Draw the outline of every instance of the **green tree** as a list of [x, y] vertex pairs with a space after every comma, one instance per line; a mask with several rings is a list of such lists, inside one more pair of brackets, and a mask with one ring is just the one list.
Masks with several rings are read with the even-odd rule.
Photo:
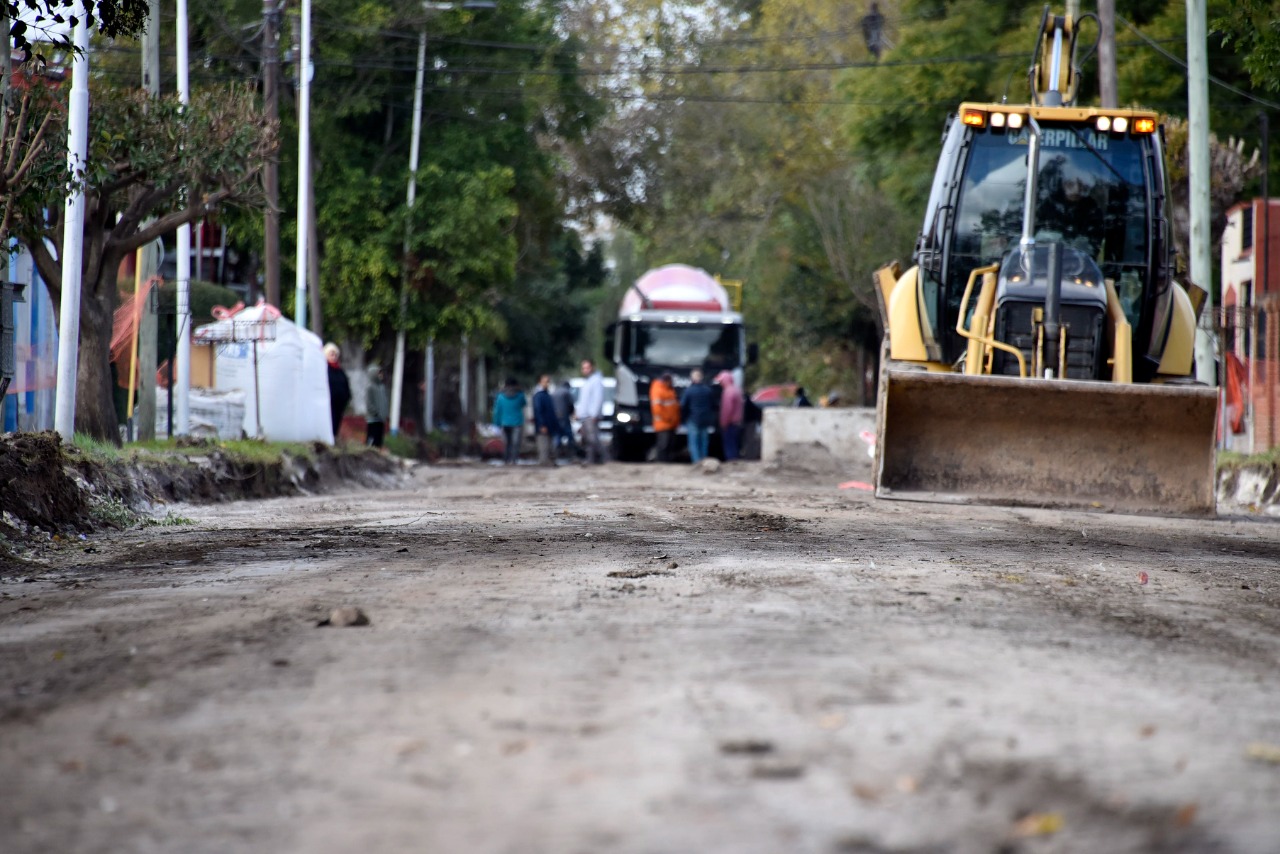
[[874, 334], [876, 320], [870, 273], [905, 230], [895, 207], [887, 201], [851, 148], [846, 123], [851, 113], [831, 68], [843, 65], [869, 66], [873, 63], [859, 26], [865, 8], [790, 0], [767, 0], [749, 7], [718, 6], [717, 28], [697, 33], [697, 39], [663, 37], [688, 30], [679, 22], [647, 32], [642, 18], [635, 31], [645, 34], [645, 60], [638, 71], [622, 68], [647, 94], [641, 108], [620, 104], [604, 124], [615, 136], [646, 141], [644, 168], [618, 168], [634, 188], [627, 207], [615, 212], [635, 235], [625, 243], [637, 249], [640, 265], [619, 263], [619, 290], [646, 267], [679, 260], [744, 282], [744, 308], [750, 337], [760, 344], [761, 360], [753, 378], [760, 383], [800, 378], [817, 386], [846, 386], [852, 393], [862, 381], [858, 356], [867, 328]]
[[1225, 43], [1243, 57], [1245, 67], [1255, 85], [1269, 92], [1280, 92], [1280, 4], [1272, 0], [1237, 0], [1221, 8], [1211, 19], [1213, 28], [1223, 34]]
[[[263, 121], [252, 92], [244, 87], [194, 93], [188, 106], [181, 105], [176, 97], [161, 98], [95, 85], [91, 91], [92, 106], [87, 166], [79, 180], [85, 193], [79, 351], [75, 429], [100, 439], [119, 441], [111, 394], [109, 351], [113, 314], [118, 298], [117, 272], [123, 258], [141, 246], [224, 205], [261, 204], [260, 171], [276, 130]], [[30, 253], [57, 306], [61, 299], [62, 189], [47, 187], [43, 198], [28, 193], [12, 222], [14, 233]], [[53, 171], [65, 164], [63, 151], [45, 149], [39, 153], [43, 169]]]
[[[561, 247], [571, 231], [571, 213], [599, 203], [596, 183], [571, 177], [562, 166], [575, 157], [602, 108], [584, 89], [577, 68], [579, 44], [557, 27], [558, 3], [499, 2], [494, 10], [426, 10], [415, 0], [351, 5], [340, 0], [316, 0], [313, 11], [312, 147], [326, 335], [358, 341], [384, 358], [400, 322], [399, 295], [405, 285], [409, 297], [404, 322], [409, 348], [420, 347], [432, 336], [448, 338], [463, 334], [511, 353], [528, 349], [518, 338], [541, 335], [523, 314], [507, 319], [499, 306], [546, 299], [546, 283], [567, 281]], [[241, 43], [239, 35], [261, 11], [261, 2], [218, 0], [192, 16], [198, 33], [193, 54], [209, 56], [211, 73], [240, 73], [252, 68], [257, 45]], [[282, 99], [281, 221], [285, 280], [292, 276], [292, 209], [296, 199], [296, 117], [287, 97]], [[428, 33], [421, 151], [414, 210], [405, 207], [418, 38]], [[242, 216], [232, 222], [234, 237], [251, 246], [260, 245], [260, 221]], [[296, 31], [287, 21], [285, 44]], [[572, 300], [563, 309], [571, 314], [579, 310]]]

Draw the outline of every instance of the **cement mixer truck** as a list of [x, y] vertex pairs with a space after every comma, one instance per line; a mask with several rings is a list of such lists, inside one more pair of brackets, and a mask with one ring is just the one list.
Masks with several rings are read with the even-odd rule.
[[654, 442], [648, 392], [650, 382], [665, 373], [671, 374], [678, 394], [690, 384], [690, 373], [701, 368], [708, 383], [724, 369], [732, 372], [739, 387], [743, 385], [743, 368], [755, 359], [755, 347], [747, 344], [742, 314], [736, 311], [724, 286], [703, 270], [680, 264], [673, 264], [649, 270], [631, 285], [620, 304], [617, 320], [606, 329], [605, 352], [615, 368], [616, 390], [613, 456], [622, 461], [644, 460]]

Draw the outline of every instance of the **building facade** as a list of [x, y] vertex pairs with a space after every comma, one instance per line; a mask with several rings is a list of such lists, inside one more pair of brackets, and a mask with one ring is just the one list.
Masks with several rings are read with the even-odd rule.
[[1221, 298], [1219, 321], [1226, 369], [1222, 378], [1225, 400], [1221, 434], [1226, 448], [1247, 453], [1263, 451], [1280, 445], [1280, 238], [1280, 202], [1254, 199], [1230, 208], [1221, 243]]

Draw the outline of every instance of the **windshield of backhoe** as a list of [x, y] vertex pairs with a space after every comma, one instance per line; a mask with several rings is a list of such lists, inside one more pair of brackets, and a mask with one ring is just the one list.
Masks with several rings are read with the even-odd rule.
[[[1142, 138], [1099, 133], [1087, 127], [1046, 123], [1042, 127], [1034, 234], [1038, 240], [1060, 240], [1083, 251], [1100, 263], [1106, 277], [1113, 279], [1131, 322], [1136, 324], [1140, 310], [1141, 283], [1148, 253], [1147, 197]], [[953, 273], [962, 276], [960, 288], [974, 267], [995, 262], [1018, 243], [1022, 232], [1029, 132], [1025, 128], [1019, 131], [974, 130], [956, 216]]]

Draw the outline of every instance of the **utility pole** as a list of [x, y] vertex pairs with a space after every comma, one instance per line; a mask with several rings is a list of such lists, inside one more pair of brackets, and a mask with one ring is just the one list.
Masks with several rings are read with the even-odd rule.
[[308, 196], [308, 247], [309, 281], [311, 285], [309, 290], [311, 329], [317, 336], [324, 339], [320, 284], [320, 258], [315, 200], [315, 160], [313, 156], [309, 161]]
[[299, 160], [297, 206], [296, 286], [295, 303], [295, 322], [300, 328], [307, 329], [307, 299], [309, 258], [308, 247], [310, 230], [308, 220], [309, 206], [308, 202], [310, 179], [310, 87], [311, 65], [311, 0], [302, 0], [300, 30], [300, 58], [298, 70], [299, 97], [298, 101], [299, 145]]
[[[280, 304], [279, 178], [279, 146], [268, 155], [264, 171], [264, 187], [266, 198], [266, 207], [264, 221], [264, 282], [267, 302], [278, 308]], [[282, 0], [263, 0], [263, 55], [262, 59], [264, 103], [264, 112], [268, 121], [275, 122], [279, 119], [279, 34]]]
[[[176, 264], [177, 292], [175, 321], [178, 329], [178, 340], [173, 362], [176, 372], [176, 379], [169, 389], [174, 405], [174, 435], [185, 436], [190, 433], [190, 417], [189, 402], [191, 355], [190, 298], [191, 224], [184, 224], [177, 228], [177, 255]], [[190, 100], [188, 37], [188, 0], [177, 0], [176, 53], [176, 74], [179, 99], [184, 109]], [[183, 205], [190, 203], [190, 198], [184, 188], [181, 196]]]
[[[408, 292], [412, 215], [416, 192], [416, 173], [418, 169], [422, 126], [424, 78], [427, 41], [425, 24], [419, 35], [415, 81], [409, 171], [406, 205], [408, 213], [404, 242], [404, 258], [399, 299], [399, 308], [390, 397], [389, 428], [391, 435], [398, 435], [401, 418], [405, 359]], [[491, 0], [467, 0], [463, 2], [437, 2], [425, 0], [423, 8], [432, 13], [456, 9], [472, 11], [495, 9], [497, 4]], [[430, 429], [433, 391], [429, 380], [424, 391], [427, 399], [424, 432]], [[433, 361], [434, 336], [429, 343], [429, 361]]]
[[1190, 196], [1190, 282], [1206, 291], [1206, 299], [1200, 318], [1209, 318], [1209, 331], [1198, 327], [1196, 338], [1196, 379], [1208, 385], [1216, 385], [1216, 362], [1218, 354], [1212, 333], [1214, 313], [1212, 286], [1210, 219], [1209, 133], [1206, 0], [1186, 0], [1187, 20], [1188, 104], [1188, 143]]
[[1115, 46], [1115, 0], [1098, 0], [1097, 4], [1100, 35], [1098, 50], [1098, 61], [1100, 85], [1100, 103], [1103, 108], [1110, 109], [1118, 107], [1118, 88]]
[[[139, 393], [134, 413], [134, 434], [139, 441], [149, 441], [155, 439], [156, 407], [157, 339], [158, 328], [157, 317], [152, 308], [152, 301], [148, 298], [143, 304], [139, 315], [138, 376]], [[142, 87], [154, 98], [161, 92], [160, 17], [160, 0], [150, 0], [147, 27], [143, 36], [142, 67]], [[157, 242], [140, 249], [137, 257], [138, 281], [145, 284], [158, 272], [159, 264]]]
[[[71, 443], [74, 439], [78, 362], [85, 202], [83, 188], [76, 186], [69, 189], [65, 201], [63, 217], [64, 231], [61, 261], [62, 272], [57, 373], [55, 397], [55, 428], [64, 442]], [[77, 50], [72, 62], [72, 86], [68, 107], [67, 157], [68, 172], [75, 175], [83, 171], [86, 162], [89, 102], [88, 78], [89, 74], [89, 36], [87, 23], [82, 17], [74, 28], [74, 43]]]
[[[1274, 307], [1269, 280], [1271, 235], [1270, 225], [1269, 172], [1269, 117], [1265, 109], [1260, 112], [1262, 156], [1261, 192], [1263, 197], [1262, 256], [1262, 270], [1260, 278], [1255, 272], [1253, 288], [1254, 294], [1251, 307], [1254, 318], [1252, 324], [1250, 363], [1251, 367], [1250, 388], [1254, 388], [1253, 372], [1257, 363], [1257, 338], [1259, 326], [1256, 319], [1262, 311], [1273, 312]], [[1267, 347], [1264, 371], [1264, 381], [1268, 403], [1267, 436], [1267, 449], [1276, 445], [1275, 429], [1276, 419], [1276, 386], [1280, 379], [1276, 374], [1277, 355], [1274, 348]], [[1251, 452], [1257, 452], [1257, 434], [1256, 411], [1253, 407], [1253, 395], [1251, 390]], [[1272, 322], [1265, 325], [1264, 333], [1269, 336], [1274, 335]], [[1261, 282], [1262, 300], [1257, 299], [1259, 278]], [[1259, 244], [1255, 230], [1255, 247]]]
[[410, 256], [410, 245], [412, 229], [411, 220], [416, 194], [416, 175], [419, 163], [423, 100], [424, 75], [427, 35], [425, 29], [419, 35], [415, 81], [409, 169], [406, 206], [408, 212], [404, 241], [404, 258], [400, 291], [396, 341], [394, 355], [389, 418], [391, 435], [398, 435], [401, 412], [406, 340], [405, 332]]

